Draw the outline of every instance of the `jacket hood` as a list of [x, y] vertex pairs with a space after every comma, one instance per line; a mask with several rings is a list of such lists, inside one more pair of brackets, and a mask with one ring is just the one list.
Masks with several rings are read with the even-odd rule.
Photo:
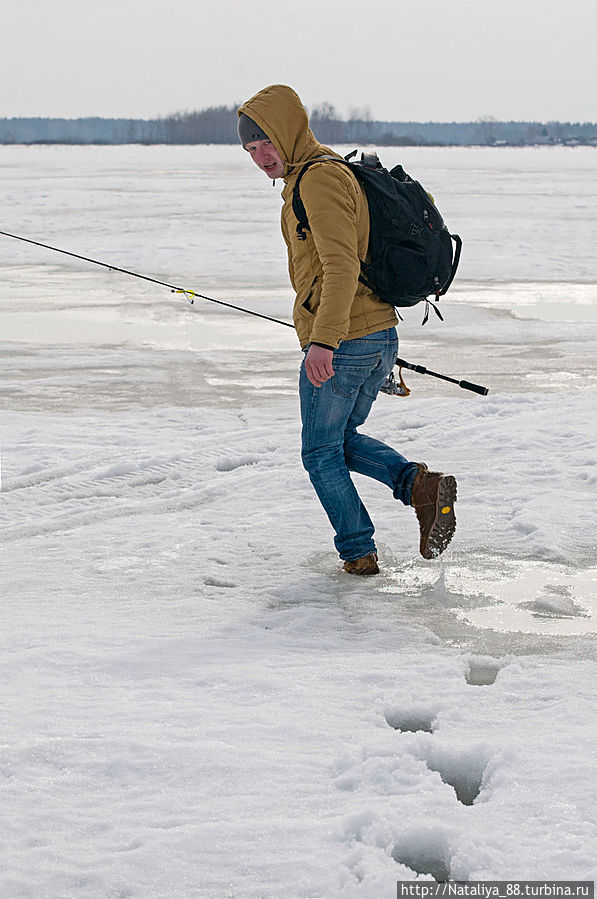
[[333, 153], [318, 142], [310, 128], [307, 113], [299, 97], [293, 89], [285, 85], [276, 84], [263, 89], [239, 107], [238, 112], [239, 116], [243, 113], [250, 117], [268, 136], [273, 143], [285, 165], [284, 177], [288, 176], [292, 168], [314, 157]]

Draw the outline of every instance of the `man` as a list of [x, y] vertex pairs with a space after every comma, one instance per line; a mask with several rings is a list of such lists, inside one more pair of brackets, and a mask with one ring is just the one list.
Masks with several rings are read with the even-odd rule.
[[288, 249], [289, 275], [296, 294], [293, 319], [304, 355], [299, 383], [302, 423], [302, 461], [335, 533], [335, 545], [347, 573], [370, 576], [379, 572], [373, 525], [348, 472], [355, 471], [385, 483], [402, 503], [414, 506], [420, 526], [420, 553], [427, 559], [436, 557], [448, 546], [455, 529], [456, 483], [454, 477], [428, 471], [426, 464], [410, 462], [390, 447], [355, 430], [363, 424], [380, 389], [397, 358], [396, 314], [392, 306], [378, 298], [358, 278], [368, 248], [369, 218], [366, 198], [350, 169], [329, 159], [310, 166], [301, 179], [300, 194], [310, 224], [304, 240], [297, 237], [297, 220], [292, 207], [293, 187], [302, 168], [308, 160], [339, 154], [319, 144], [309, 126], [307, 114], [297, 94], [290, 87], [275, 84], [259, 92], [239, 108], [238, 138], [259, 168], [271, 179], [284, 179], [281, 229]]

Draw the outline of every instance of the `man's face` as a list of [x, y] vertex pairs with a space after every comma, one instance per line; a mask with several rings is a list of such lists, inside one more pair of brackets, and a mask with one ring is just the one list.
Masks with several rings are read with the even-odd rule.
[[245, 148], [257, 166], [272, 179], [282, 178], [284, 170], [284, 164], [280, 156], [273, 143], [269, 140], [261, 140], [257, 141], [252, 141], [245, 145]]

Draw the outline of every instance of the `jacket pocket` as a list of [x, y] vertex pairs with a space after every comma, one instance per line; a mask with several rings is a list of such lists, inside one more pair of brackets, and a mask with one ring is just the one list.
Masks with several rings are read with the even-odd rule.
[[311, 297], [312, 299], [317, 279], [317, 275], [313, 280], [307, 296], [300, 304], [303, 309], [312, 314], [313, 312], [310, 305]]

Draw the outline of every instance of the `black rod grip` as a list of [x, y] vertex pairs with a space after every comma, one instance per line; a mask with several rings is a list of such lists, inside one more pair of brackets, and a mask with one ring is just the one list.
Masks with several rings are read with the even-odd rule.
[[489, 389], [481, 385], [479, 385], [463, 380], [458, 381], [457, 379], [432, 371], [421, 365], [410, 363], [400, 358], [397, 358], [395, 365], [403, 367], [421, 374], [426, 374], [458, 385], [463, 388], [484, 396], [488, 395]]
[[481, 385], [479, 385], [463, 380], [458, 383], [461, 388], [469, 390], [481, 395], [485, 396], [489, 394], [489, 389]]

